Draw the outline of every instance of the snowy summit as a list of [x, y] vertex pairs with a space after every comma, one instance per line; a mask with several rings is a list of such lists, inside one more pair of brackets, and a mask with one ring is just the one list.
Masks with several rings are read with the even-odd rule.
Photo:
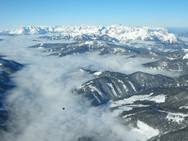
[[18, 35], [27, 34], [42, 34], [55, 33], [59, 33], [67, 35], [71, 37], [87, 35], [91, 35], [98, 36], [106, 35], [110, 37], [114, 38], [120, 41], [121, 42], [125, 42], [137, 40], [146, 41], [159, 41], [167, 43], [173, 43], [177, 42], [177, 37], [173, 34], [168, 32], [168, 30], [164, 28], [160, 28], [140, 27], [130, 27], [122, 25], [112, 25], [110, 26], [27, 26], [21, 27], [17, 29], [12, 30], [0, 31], [0, 34], [14, 34]]

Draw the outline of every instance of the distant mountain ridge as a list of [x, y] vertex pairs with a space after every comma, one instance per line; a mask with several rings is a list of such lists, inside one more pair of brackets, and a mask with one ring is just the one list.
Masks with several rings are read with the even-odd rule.
[[12, 30], [8, 30], [0, 31], [0, 34], [9, 35], [20, 35], [24, 34], [25, 35], [30, 34], [28, 35], [39, 34], [58, 33], [60, 33], [64, 35], [72, 37], [86, 35], [97, 35], [95, 36], [107, 35], [120, 41], [121, 42], [125, 42], [137, 40], [150, 41], [158, 41], [170, 43], [176, 43], [178, 40], [176, 36], [172, 33], [169, 33], [167, 29], [163, 28], [140, 27], [130, 27], [122, 25], [113, 25], [109, 26], [25, 26]]

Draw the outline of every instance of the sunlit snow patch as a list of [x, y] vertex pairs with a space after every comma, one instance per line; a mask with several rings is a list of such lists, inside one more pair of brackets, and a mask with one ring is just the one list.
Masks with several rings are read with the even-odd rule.
[[182, 106], [180, 107], [178, 108], [180, 109], [188, 109], [188, 106]]
[[167, 117], [166, 117], [168, 121], [170, 121], [180, 123], [184, 121], [185, 117], [188, 117], [188, 114], [178, 113], [173, 113], [169, 112], [167, 115]]
[[116, 107], [124, 105], [132, 104], [137, 101], [152, 101], [156, 103], [164, 103], [166, 98], [166, 96], [162, 94], [161, 95], [153, 96], [152, 97], [153, 93], [151, 93], [147, 95], [135, 95], [128, 98], [126, 98], [122, 100], [115, 101], [111, 103], [111, 107]]
[[137, 123], [137, 128], [132, 129], [132, 132], [138, 133], [136, 134], [141, 136], [139, 141], [145, 141], [150, 138], [158, 135], [159, 134], [159, 130], [155, 129], [151, 127], [145, 123], [141, 121], [138, 120]]
[[102, 72], [98, 71], [93, 74], [97, 76], [102, 74]]

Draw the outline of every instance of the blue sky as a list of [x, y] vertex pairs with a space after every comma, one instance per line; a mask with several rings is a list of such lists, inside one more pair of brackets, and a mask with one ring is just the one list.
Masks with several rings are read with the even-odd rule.
[[104, 24], [102, 25], [117, 24], [121, 24], [137, 26], [144, 26], [142, 25], [151, 26], [178, 27], [188, 27], [188, 0], [0, 0], [0, 28], [10, 28], [23, 25], [75, 25], [82, 24], [97, 25]]

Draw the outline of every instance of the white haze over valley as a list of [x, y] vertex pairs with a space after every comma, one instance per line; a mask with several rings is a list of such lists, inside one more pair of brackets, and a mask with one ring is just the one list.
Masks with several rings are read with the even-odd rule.
[[[10, 125], [12, 125], [11, 132], [3, 134], [2, 141], [49, 141], [76, 141], [79, 137], [86, 136], [92, 136], [98, 139], [96, 140], [121, 141], [143, 141], [158, 134], [157, 130], [150, 128], [142, 122], [138, 122], [138, 129], [133, 129], [130, 127], [125, 126], [115, 113], [109, 111], [107, 107], [93, 107], [82, 97], [71, 92], [72, 90], [81, 86], [81, 84], [93, 78], [93, 76], [82, 71], [80, 71], [80, 68], [88, 68], [93, 70], [102, 71], [109, 70], [129, 74], [137, 71], [141, 71], [153, 73], [166, 73], [164, 72], [154, 71], [144, 68], [141, 64], [151, 61], [151, 60], [140, 58], [129, 58], [129, 56], [113, 55], [107, 55], [101, 56], [96, 53], [91, 53], [76, 55], [69, 55], [64, 57], [50, 56], [47, 53], [40, 49], [28, 48], [29, 46], [37, 44], [38, 42], [32, 40], [38, 36], [24, 35], [19, 36], [3, 36], [4, 40], [0, 42], [0, 54], [5, 55], [5, 58], [11, 59], [25, 65], [24, 68], [13, 75], [13, 80], [16, 84], [16, 88], [12, 89], [9, 93], [7, 104], [11, 106], [11, 111], [10, 115], [11, 119]], [[65, 110], [61, 109], [65, 106]], [[150, 131], [146, 130], [147, 126], [148, 128]]]

